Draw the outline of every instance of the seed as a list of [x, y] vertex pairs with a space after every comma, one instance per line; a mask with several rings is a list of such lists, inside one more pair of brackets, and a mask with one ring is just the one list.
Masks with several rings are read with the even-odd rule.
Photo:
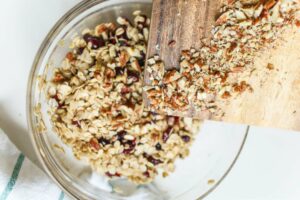
[[187, 143], [190, 141], [190, 137], [186, 135], [182, 136], [181, 135], [182, 140]]
[[155, 146], [156, 150], [158, 150], [158, 151], [162, 150], [161, 144], [159, 143], [158, 142]]

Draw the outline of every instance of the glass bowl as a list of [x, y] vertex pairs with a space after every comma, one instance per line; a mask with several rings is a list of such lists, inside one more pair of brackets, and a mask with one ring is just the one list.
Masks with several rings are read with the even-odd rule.
[[[150, 199], [184, 199], [188, 200], [202, 198], [214, 190], [221, 182], [233, 166], [238, 157], [247, 136], [247, 126], [242, 126], [232, 125], [208, 121], [203, 124], [201, 130], [191, 148], [189, 156], [183, 160], [177, 160], [175, 164], [176, 168], [175, 172], [166, 178], [157, 177], [151, 184], [145, 185], [136, 185], [129, 182], [125, 179], [109, 180], [93, 172], [87, 163], [83, 160], [77, 160], [73, 155], [70, 148], [63, 144], [57, 136], [52, 130], [50, 121], [47, 111], [47, 103], [43, 90], [41, 90], [45, 80], [49, 80], [53, 73], [53, 69], [59, 65], [68, 51], [68, 47], [75, 34], [80, 32], [87, 27], [91, 28], [102, 22], [110, 22], [115, 20], [118, 16], [130, 16], [134, 10], [140, 10], [150, 16], [152, 6], [150, 0], [110, 0], [106, 1], [100, 0], [94, 0], [92, 1], [83, 1], [77, 5], [63, 16], [52, 29], [43, 42], [35, 58], [29, 79], [27, 95], [27, 113], [29, 129], [31, 133], [31, 137], [38, 157], [48, 175], [68, 194], [75, 199], [141, 199], [145, 200]], [[37, 105], [40, 105], [40, 113], [37, 115], [35, 111]], [[44, 127], [40, 127], [42, 123]]]

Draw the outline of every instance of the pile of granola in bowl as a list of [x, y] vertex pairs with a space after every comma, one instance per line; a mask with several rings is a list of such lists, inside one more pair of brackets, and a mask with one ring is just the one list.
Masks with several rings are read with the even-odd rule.
[[133, 13], [135, 17], [132, 22], [122, 16], [117, 18], [117, 24], [111, 22], [99, 24], [93, 29], [85, 29], [80, 36], [74, 38], [67, 54], [59, 67], [55, 69], [51, 82], [47, 83], [47, 96], [49, 103], [49, 113], [54, 130], [62, 140], [66, 144], [72, 148], [74, 155], [78, 158], [87, 158], [92, 168], [100, 174], [110, 178], [124, 177], [135, 183], [141, 184], [150, 183], [160, 172], [164, 178], [175, 169], [174, 163], [176, 159], [188, 156], [190, 147], [199, 128], [199, 121], [191, 119], [160, 115], [149, 111], [144, 105], [142, 95], [143, 75], [150, 20], [138, 10]]
[[[53, 27], [45, 39], [36, 55], [29, 78], [27, 94], [27, 112], [29, 132], [36, 155], [44, 170], [55, 183], [68, 195], [76, 199], [150, 199], [194, 199], [201, 198], [212, 192], [228, 173], [237, 159], [247, 136], [246, 128], [242, 126], [227, 125], [219, 123], [208, 122], [201, 125], [201, 134], [198, 128], [201, 122], [193, 120], [160, 115], [147, 111], [144, 107], [141, 94], [144, 70], [144, 57], [147, 42], [142, 35], [147, 34], [148, 21], [143, 27], [143, 31], [138, 27], [139, 37], [137, 43], [128, 34], [116, 38], [116, 30], [121, 35], [124, 28], [129, 26], [118, 22], [128, 20], [133, 28], [137, 27], [132, 13], [139, 9], [143, 13], [135, 12], [138, 21], [143, 19], [143, 14], [150, 16], [152, 7], [151, 0], [125, 0], [121, 1], [107, 0], [94, 0], [92, 1], [82, 1], [63, 16]], [[123, 52], [121, 57], [129, 60], [124, 67], [112, 65], [120, 65], [121, 50], [128, 52], [129, 58]], [[116, 46], [116, 55], [111, 59], [108, 46]], [[109, 59], [113, 61], [106, 65], [99, 59], [94, 58], [101, 52], [101, 58]], [[100, 35], [94, 31], [98, 25], [97, 30], [106, 29], [107, 40], [104, 33]], [[124, 16], [129, 18], [124, 20], [118, 16]], [[98, 96], [93, 100], [89, 98], [94, 95]], [[133, 46], [140, 46], [137, 52]], [[142, 72], [135, 66], [137, 62]], [[126, 28], [127, 31], [136, 29]], [[83, 30], [87, 28], [92, 30]]]

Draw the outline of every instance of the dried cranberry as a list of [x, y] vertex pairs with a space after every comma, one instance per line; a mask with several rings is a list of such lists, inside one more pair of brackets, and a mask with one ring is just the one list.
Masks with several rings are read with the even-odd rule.
[[112, 174], [108, 172], [104, 173], [107, 174], [105, 175], [111, 178], [114, 177], [119, 177], [122, 175], [118, 173]]
[[86, 43], [91, 43], [92, 46], [90, 47], [93, 49], [97, 49], [103, 46], [105, 46], [105, 42], [102, 37], [99, 37], [93, 36], [89, 34], [85, 34], [83, 37], [83, 39], [84, 39]]
[[120, 67], [116, 67], [115, 70], [117, 76], [122, 75], [124, 75], [124, 68]]
[[60, 101], [57, 94], [54, 95], [50, 97], [56, 100], [58, 103]]
[[103, 39], [101, 38], [97, 38], [99, 39], [95, 39], [90, 41], [92, 45], [91, 48], [93, 49], [97, 49], [105, 45], [105, 43]]
[[173, 129], [172, 127], [168, 127], [163, 133], [162, 138], [163, 142], [166, 142], [168, 140], [171, 133]]
[[116, 43], [116, 39], [114, 38], [110, 38], [109, 41], [110, 43], [115, 45]]
[[110, 141], [102, 137], [98, 139], [98, 141], [103, 147], [111, 143], [110, 142]]
[[148, 178], [150, 177], [150, 173], [147, 171], [143, 173], [144, 176]]
[[180, 119], [181, 118], [177, 116], [173, 117], [175, 118], [175, 124], [179, 124]]
[[145, 152], [143, 156], [148, 160], [148, 161], [154, 165], [157, 165], [163, 163], [161, 160], [157, 159], [156, 159], [152, 156], [151, 155], [147, 155]]
[[81, 126], [79, 121], [77, 120], [72, 120], [72, 124], [75, 125], [80, 128]]
[[132, 89], [128, 87], [124, 86], [121, 90], [121, 95], [125, 95], [132, 92]]
[[127, 79], [133, 82], [138, 82], [139, 80], [139, 76], [140, 76], [139, 72], [134, 71], [130, 70], [128, 70], [127, 73]]
[[136, 105], [129, 100], [128, 99], [125, 103], [125, 104], [127, 107], [132, 109], [133, 111], [135, 107], [135, 106]]
[[125, 149], [123, 151], [124, 154], [128, 154], [132, 153], [132, 152], [134, 149], [136, 145], [136, 144], [135, 140], [131, 140], [133, 141], [128, 141], [124, 144], [129, 147]]
[[162, 150], [161, 144], [159, 143], [158, 142], [155, 146], [156, 150], [158, 150], [158, 151]]
[[123, 130], [124, 131], [119, 131], [116, 136], [117, 140], [122, 142], [124, 140], [124, 136], [128, 133], [127, 132]]
[[83, 35], [83, 38], [87, 44], [93, 37], [92, 35], [87, 33], [88, 34]]
[[186, 135], [182, 136], [181, 135], [182, 140], [187, 143], [190, 141], [190, 137]]

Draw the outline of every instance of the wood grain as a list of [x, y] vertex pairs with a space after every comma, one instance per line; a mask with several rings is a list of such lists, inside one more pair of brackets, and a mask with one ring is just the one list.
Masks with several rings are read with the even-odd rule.
[[[182, 50], [189, 49], [192, 47], [196, 48], [200, 48], [201, 43], [200, 39], [210, 35], [211, 28], [215, 20], [216, 14], [218, 12], [220, 4], [218, 0], [209, 0], [205, 1], [199, 0], [154, 0], [152, 13], [148, 47], [147, 55], [151, 56], [158, 54], [164, 61], [167, 69], [173, 68], [178, 66], [178, 59]], [[174, 43], [171, 46], [170, 43]]]
[[[285, 41], [279, 41], [275, 48], [268, 49], [255, 59], [254, 65], [257, 71], [250, 77], [249, 82], [253, 89], [253, 93], [245, 93], [233, 100], [231, 100], [221, 105], [223, 110], [225, 111], [225, 116], [221, 118], [211, 117], [215, 120], [261, 126], [294, 130], [300, 131], [300, 56], [299, 52], [300, 46], [300, 32], [295, 32], [291, 30], [284, 35]], [[268, 63], [274, 64], [274, 70], [265, 70]]]

